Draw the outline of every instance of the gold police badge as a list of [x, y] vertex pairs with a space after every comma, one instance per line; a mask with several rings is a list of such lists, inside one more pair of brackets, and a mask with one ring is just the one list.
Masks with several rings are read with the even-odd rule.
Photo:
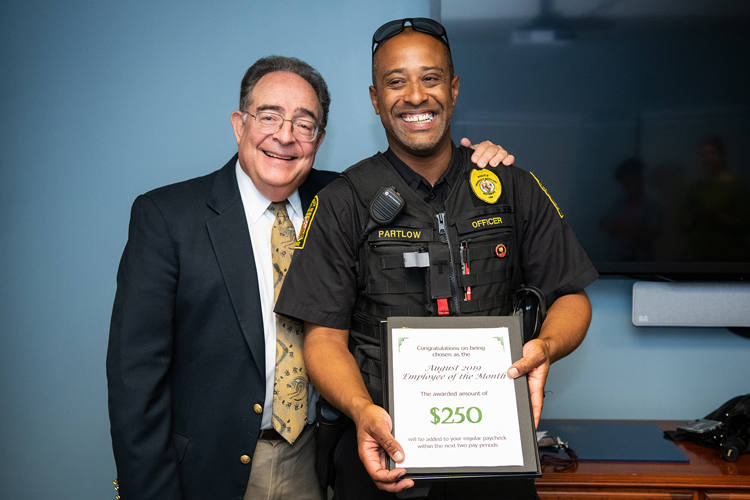
[[502, 192], [502, 187], [499, 178], [489, 168], [484, 169], [473, 169], [470, 175], [470, 182], [473, 192], [479, 199], [488, 203], [493, 204], [497, 202]]

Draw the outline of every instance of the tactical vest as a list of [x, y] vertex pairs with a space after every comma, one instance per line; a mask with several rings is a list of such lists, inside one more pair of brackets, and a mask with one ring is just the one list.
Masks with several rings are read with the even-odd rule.
[[471, 150], [462, 147], [453, 154], [463, 155], [463, 169], [445, 203], [445, 212], [437, 213], [410, 188], [381, 153], [352, 166], [342, 174], [349, 182], [358, 199], [356, 218], [361, 236], [369, 220], [370, 204], [380, 187], [393, 186], [406, 202], [404, 210], [389, 226], [376, 227], [358, 248], [357, 277], [357, 294], [349, 339], [349, 348], [357, 362], [368, 390], [375, 403], [382, 404], [380, 322], [391, 316], [486, 315], [506, 315], [511, 313], [510, 293], [522, 282], [515, 222], [514, 193], [511, 170], [503, 166], [485, 169], [494, 176], [481, 175], [470, 161]]

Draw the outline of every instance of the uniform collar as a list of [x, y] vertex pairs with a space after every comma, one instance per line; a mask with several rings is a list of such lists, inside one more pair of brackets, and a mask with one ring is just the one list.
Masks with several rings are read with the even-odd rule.
[[428, 192], [439, 186], [441, 183], [445, 182], [449, 191], [453, 188], [462, 170], [459, 159], [460, 155], [456, 155], [457, 149], [455, 145], [451, 140], [452, 154], [451, 159], [448, 167], [439, 178], [433, 186], [422, 176], [412, 169], [404, 162], [389, 148], [384, 154], [385, 158], [389, 161], [410, 188], [416, 192], [419, 190], [420, 184], [423, 184], [422, 188]]

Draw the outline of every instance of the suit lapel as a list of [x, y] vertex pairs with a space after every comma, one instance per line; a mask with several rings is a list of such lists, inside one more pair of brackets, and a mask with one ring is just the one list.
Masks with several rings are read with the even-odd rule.
[[245, 213], [235, 175], [236, 156], [217, 173], [208, 204], [219, 215], [206, 223], [211, 242], [239, 324], [262, 378], [265, 378], [265, 342], [258, 280]]

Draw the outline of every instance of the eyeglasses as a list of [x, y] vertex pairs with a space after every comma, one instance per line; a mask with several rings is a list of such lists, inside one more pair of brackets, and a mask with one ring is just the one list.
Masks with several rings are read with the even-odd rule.
[[319, 129], [314, 121], [302, 117], [289, 120], [283, 118], [283, 116], [277, 113], [266, 111], [259, 111], [255, 116], [247, 111], [245, 116], [249, 115], [254, 118], [260, 129], [265, 132], [274, 133], [281, 129], [285, 121], [290, 121], [292, 125], [292, 132], [295, 138], [304, 142], [311, 142], [315, 140]]
[[408, 22], [414, 30], [423, 33], [433, 36], [442, 40], [446, 45], [450, 53], [450, 46], [445, 28], [438, 22], [428, 18], [406, 18], [404, 19], [391, 21], [381, 26], [374, 34], [372, 40], [372, 52], [373, 56], [376, 51], [384, 42], [402, 32]]

